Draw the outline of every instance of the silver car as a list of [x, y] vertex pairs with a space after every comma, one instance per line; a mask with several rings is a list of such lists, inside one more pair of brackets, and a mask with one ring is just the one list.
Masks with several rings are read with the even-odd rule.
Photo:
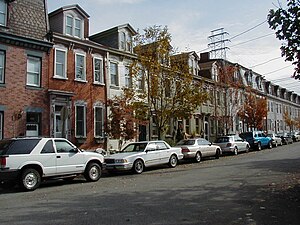
[[203, 157], [215, 157], [217, 160], [221, 154], [221, 149], [219, 146], [215, 145], [203, 138], [196, 138], [194, 139], [187, 139], [179, 141], [176, 146], [181, 147], [183, 155], [184, 155], [184, 159], [193, 159], [197, 162], [200, 162]]
[[230, 153], [236, 155], [240, 152], [248, 152], [250, 148], [250, 144], [237, 135], [227, 135], [229, 136], [224, 136], [218, 137], [215, 143], [221, 147], [223, 155], [225, 153]]
[[181, 148], [177, 148], [171, 147], [164, 141], [147, 141], [143, 142], [134, 142], [127, 145], [121, 152], [105, 157], [106, 169], [109, 171], [121, 170], [119, 171], [131, 170], [135, 173], [140, 174], [143, 172], [145, 167], [167, 164], [171, 167], [176, 167], [178, 160], [182, 160], [183, 156], [181, 152]]
[[266, 135], [272, 138], [272, 145], [275, 147], [279, 146], [278, 145], [282, 146], [283, 145], [282, 138], [280, 137], [281, 136], [273, 133], [268, 133], [270, 134]]

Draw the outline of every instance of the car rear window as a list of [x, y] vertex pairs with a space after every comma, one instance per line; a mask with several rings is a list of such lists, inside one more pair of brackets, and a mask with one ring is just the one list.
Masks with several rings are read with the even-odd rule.
[[38, 143], [41, 140], [39, 139], [31, 139], [29, 140], [4, 140], [0, 141], [0, 155], [6, 155], [25, 154], [30, 154], [31, 152]]
[[182, 140], [177, 143], [179, 145], [194, 145], [195, 144], [195, 140]]
[[218, 139], [217, 137], [216, 143], [220, 143], [229, 142], [229, 139], [231, 138], [227, 137], [219, 137]]

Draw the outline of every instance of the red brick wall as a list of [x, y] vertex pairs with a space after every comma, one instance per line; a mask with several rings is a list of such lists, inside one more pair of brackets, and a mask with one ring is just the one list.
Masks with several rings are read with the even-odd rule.
[[[26, 50], [22, 48], [14, 46], [8, 46], [6, 53], [5, 83], [4, 87], [0, 87], [0, 105], [5, 105], [4, 118], [4, 138], [7, 138], [20, 135], [24, 135], [26, 130], [25, 126], [26, 124], [26, 118], [25, 107], [38, 107], [43, 109], [42, 118], [42, 135], [46, 135], [49, 136], [49, 130], [48, 126], [49, 122], [49, 105], [47, 93], [48, 79], [47, 80], [48, 72], [48, 57], [46, 53], [43, 54], [42, 69], [42, 88], [38, 89], [34, 89], [26, 87], [27, 65], [27, 57]], [[13, 120], [13, 115], [22, 112], [21, 119]]]

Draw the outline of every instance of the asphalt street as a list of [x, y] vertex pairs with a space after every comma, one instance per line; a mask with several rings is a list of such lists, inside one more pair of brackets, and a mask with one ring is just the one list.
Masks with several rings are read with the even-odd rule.
[[150, 168], [140, 175], [125, 173], [113, 175], [105, 174], [97, 183], [89, 183], [80, 178], [67, 182], [59, 180], [43, 183], [41, 187], [33, 192], [22, 192], [16, 188], [8, 190], [0, 189], [0, 224], [7, 225], [43, 225], [86, 225], [109, 224], [124, 225], [128, 224], [141, 225], [151, 224], [155, 225], [182, 224], [229, 225], [300, 225], [300, 142], [293, 144], [271, 149], [246, 153], [235, 156], [226, 156], [219, 159], [207, 159], [199, 163], [184, 162], [172, 169], [165, 166], [157, 168]]

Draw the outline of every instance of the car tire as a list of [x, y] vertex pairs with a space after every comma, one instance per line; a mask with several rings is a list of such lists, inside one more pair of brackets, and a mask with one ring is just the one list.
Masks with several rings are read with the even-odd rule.
[[268, 148], [271, 149], [272, 149], [273, 146], [271, 140], [268, 144]]
[[144, 164], [142, 160], [138, 159], [134, 162], [133, 167], [133, 169], [132, 167], [134, 173], [137, 174], [141, 174], [144, 170]]
[[216, 150], [215, 159], [219, 159], [220, 155], [220, 149], [218, 149]]
[[26, 191], [33, 191], [39, 187], [41, 183], [41, 176], [39, 172], [36, 169], [30, 168], [26, 169], [24, 169], [21, 174], [20, 185], [21, 188]]
[[248, 145], [247, 144], [245, 152], [248, 153], [250, 149], [250, 146]]
[[281, 146], [283, 146], [283, 142], [281, 140], [280, 145]]
[[198, 151], [196, 154], [194, 159], [196, 163], [200, 163], [202, 159], [201, 153]]
[[235, 146], [233, 154], [236, 155], [238, 155], [238, 148], [236, 147]]
[[257, 150], [260, 151], [262, 150], [261, 143], [259, 141], [257, 144]]
[[173, 154], [173, 156], [172, 154], [169, 160], [169, 164], [168, 162], [169, 167], [173, 168], [177, 166], [178, 160], [176, 156], [176, 155]]
[[85, 179], [90, 182], [95, 182], [99, 180], [102, 174], [101, 166], [97, 163], [93, 163], [95, 162], [91, 163], [88, 163], [88, 164], [85, 170], [84, 175]]

